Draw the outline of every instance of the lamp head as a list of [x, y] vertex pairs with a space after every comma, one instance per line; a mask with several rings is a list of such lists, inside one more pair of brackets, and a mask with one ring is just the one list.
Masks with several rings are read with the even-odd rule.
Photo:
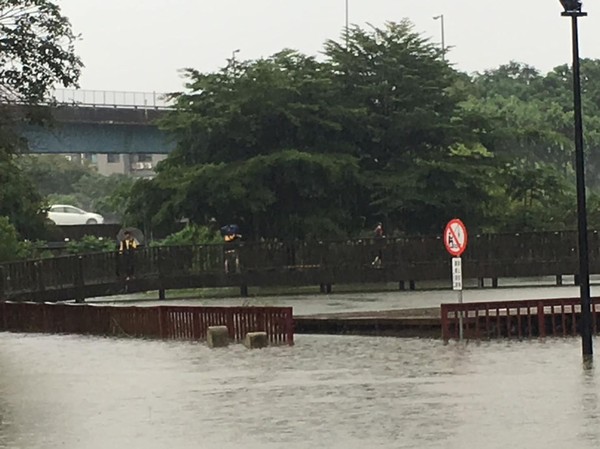
[[559, 0], [564, 9], [563, 16], [584, 16], [588, 14], [583, 12], [582, 11], [582, 0]]

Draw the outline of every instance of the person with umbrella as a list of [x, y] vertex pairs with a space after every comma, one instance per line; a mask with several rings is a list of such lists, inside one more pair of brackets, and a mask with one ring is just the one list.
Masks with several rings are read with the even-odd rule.
[[231, 224], [222, 227], [220, 230], [225, 242], [224, 253], [224, 265], [225, 273], [229, 273], [231, 264], [235, 267], [235, 271], [239, 273], [239, 255], [235, 246], [231, 246], [238, 240], [242, 238], [238, 224]]
[[118, 238], [120, 242], [119, 247], [120, 265], [125, 267], [126, 280], [129, 280], [134, 274], [134, 252], [140, 244], [140, 240], [134, 236], [134, 232], [130, 229], [126, 228], [120, 232]]

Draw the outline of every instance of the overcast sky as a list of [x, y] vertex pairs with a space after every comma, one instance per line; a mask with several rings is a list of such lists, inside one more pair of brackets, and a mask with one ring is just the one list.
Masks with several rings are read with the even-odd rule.
[[[345, 0], [57, 0], [70, 20], [75, 31], [83, 37], [76, 49], [86, 65], [80, 83], [83, 89], [159, 92], [182, 90], [181, 68], [192, 67], [202, 71], [213, 71], [224, 65], [234, 50], [239, 49], [238, 59], [251, 59], [267, 56], [284, 48], [292, 48], [316, 56], [326, 39], [339, 37], [345, 23]], [[416, 30], [436, 42], [440, 42], [441, 30], [440, 21], [434, 21], [433, 16], [444, 14], [446, 45], [453, 47], [447, 57], [458, 69], [469, 72], [480, 71], [514, 60], [531, 64], [544, 72], [571, 60], [570, 19], [559, 17], [562, 9], [558, 0], [349, 0], [350, 23], [362, 25], [369, 23], [376, 25], [407, 18], [415, 24]], [[580, 48], [582, 57], [600, 58], [600, 4], [588, 0], [583, 7], [591, 16], [580, 20]]]

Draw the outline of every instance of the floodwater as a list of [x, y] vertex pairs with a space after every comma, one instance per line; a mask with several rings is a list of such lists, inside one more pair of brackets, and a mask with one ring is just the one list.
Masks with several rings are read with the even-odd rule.
[[435, 449], [494, 448], [586, 449], [600, 447], [600, 374], [597, 369], [583, 368], [579, 339], [549, 339], [545, 341], [500, 341], [445, 345], [437, 340], [323, 336], [298, 336], [296, 346], [250, 351], [239, 345], [213, 351], [198, 343], [110, 339], [73, 336], [24, 335], [0, 333], [0, 448], [12, 449], [201, 448], [237, 449], [324, 448], [340, 449], [419, 448]]

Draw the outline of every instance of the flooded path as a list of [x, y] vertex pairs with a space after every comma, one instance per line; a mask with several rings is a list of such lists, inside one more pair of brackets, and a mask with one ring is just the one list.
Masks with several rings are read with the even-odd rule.
[[600, 444], [600, 377], [597, 370], [582, 369], [579, 339], [519, 342], [513, 341], [485, 342], [463, 346], [430, 340], [361, 337], [297, 336], [297, 346], [248, 351], [239, 345], [215, 351], [195, 343], [108, 339], [73, 336], [23, 335], [0, 333], [0, 449], [210, 448], [231, 449], [328, 448], [427, 448], [454, 449], [475, 448], [597, 448]]

